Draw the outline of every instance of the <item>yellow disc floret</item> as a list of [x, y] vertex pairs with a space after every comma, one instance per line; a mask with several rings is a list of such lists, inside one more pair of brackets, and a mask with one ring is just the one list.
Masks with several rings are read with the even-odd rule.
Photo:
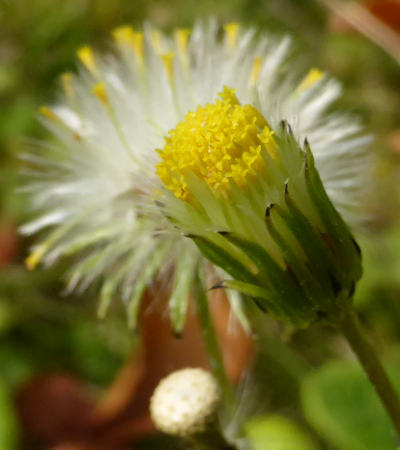
[[162, 161], [157, 165], [157, 174], [167, 188], [173, 192], [175, 196], [184, 200], [190, 201], [191, 197], [188, 185], [188, 177], [194, 175], [205, 182], [217, 194], [228, 195], [233, 183], [243, 189], [252, 177], [264, 169], [263, 150], [275, 155], [275, 145], [272, 131], [259, 111], [251, 105], [241, 105], [232, 90], [226, 87], [219, 95], [220, 99], [213, 104], [198, 107], [195, 112], [189, 112], [176, 128], [170, 131], [165, 140], [165, 147], [158, 151]]

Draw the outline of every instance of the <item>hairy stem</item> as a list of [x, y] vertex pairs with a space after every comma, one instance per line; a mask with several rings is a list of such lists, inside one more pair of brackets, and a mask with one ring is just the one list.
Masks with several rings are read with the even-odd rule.
[[350, 310], [341, 322], [341, 330], [348, 341], [352, 349], [357, 356], [370, 381], [374, 387], [392, 421], [395, 429], [400, 438], [400, 404], [398, 396], [381, 363], [376, 352], [366, 337], [362, 329], [357, 315], [354, 310]]
[[203, 283], [203, 282], [199, 274], [195, 278], [193, 285], [193, 290], [197, 313], [200, 324], [203, 341], [210, 366], [211, 371], [217, 380], [221, 388], [225, 405], [230, 409], [234, 406], [234, 391], [226, 373], [222, 354], [216, 335], [213, 321], [209, 309], [208, 300]]

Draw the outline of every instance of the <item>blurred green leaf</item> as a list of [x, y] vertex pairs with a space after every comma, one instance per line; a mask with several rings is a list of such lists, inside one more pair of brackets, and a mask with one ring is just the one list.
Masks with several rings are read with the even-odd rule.
[[15, 316], [14, 309], [10, 304], [0, 297], [0, 336], [1, 336], [7, 332], [13, 325], [15, 321]]
[[[352, 362], [338, 361], [328, 363], [305, 379], [302, 386], [302, 399], [304, 411], [310, 423], [325, 437], [336, 446], [343, 450], [396, 450], [395, 435], [390, 421], [373, 388], [366, 378], [359, 365]], [[392, 372], [396, 373], [397, 377], [391, 377], [395, 382], [398, 377], [400, 370], [395, 370], [392, 363]]]
[[17, 420], [10, 392], [6, 384], [0, 379], [0, 450], [16, 450], [18, 447], [18, 441], [19, 433]]
[[8, 107], [0, 111], [0, 138], [8, 139], [25, 136], [29, 133], [34, 124], [35, 118], [37, 114], [37, 106], [32, 98], [28, 97], [21, 97]]
[[0, 347], [0, 358], [1, 376], [5, 383], [11, 388], [16, 388], [29, 379], [35, 372], [35, 361], [28, 349], [22, 347], [13, 342], [5, 341]]
[[400, 270], [400, 228], [394, 228], [383, 233], [373, 235], [375, 236], [364, 237], [360, 242], [362, 250], [364, 275], [358, 283], [355, 295], [355, 302], [357, 306], [364, 306], [370, 302], [372, 302], [378, 298], [377, 292], [383, 289], [395, 292], [400, 292], [400, 280], [399, 276]]
[[271, 416], [261, 416], [251, 419], [245, 426], [245, 432], [248, 439], [250, 440], [253, 450], [317, 450], [316, 446], [306, 432], [299, 427], [296, 423], [282, 416], [275, 415]]
[[[71, 330], [70, 341], [76, 368], [83, 377], [88, 380], [95, 383], [105, 384], [110, 383], [122, 364], [129, 351], [131, 342], [127, 339], [127, 334], [110, 336], [110, 327], [102, 327], [100, 323], [93, 321], [81, 321], [75, 323]], [[120, 325], [127, 327], [126, 323]]]
[[0, 69], [0, 95], [7, 93], [7, 91], [11, 90], [18, 84], [19, 80], [19, 73], [16, 67], [12, 67], [11, 65], [3, 65]]

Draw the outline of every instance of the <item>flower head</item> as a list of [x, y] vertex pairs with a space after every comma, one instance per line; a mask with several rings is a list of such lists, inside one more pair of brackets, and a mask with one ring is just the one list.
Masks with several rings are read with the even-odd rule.
[[[196, 271], [203, 270], [201, 254], [191, 240], [184, 237], [182, 230], [203, 239], [213, 233], [214, 245], [228, 239], [215, 231], [231, 232], [241, 227], [247, 238], [266, 238], [263, 247], [281, 269], [284, 263], [281, 249], [263, 221], [266, 204], [280, 204], [294, 197], [293, 208], [303, 205], [301, 211], [323, 230], [322, 219], [305, 193], [304, 154], [297, 145], [308, 137], [323, 186], [336, 208], [352, 223], [358, 220], [357, 207], [363, 182], [366, 137], [360, 135], [360, 126], [348, 117], [327, 113], [328, 108], [340, 93], [339, 86], [314, 68], [306, 75], [299, 73], [296, 62], [290, 58], [289, 39], [276, 40], [268, 36], [256, 37], [254, 30], [246, 30], [235, 24], [226, 25], [222, 34], [214, 21], [205, 25], [199, 22], [192, 30], [178, 29], [170, 37], [146, 25], [142, 32], [123, 26], [114, 32], [115, 52], [102, 58], [86, 46], [77, 53], [82, 65], [78, 76], [67, 74], [62, 77], [64, 94], [58, 106], [41, 108], [44, 123], [56, 137], [56, 146], [42, 156], [27, 156], [39, 169], [27, 187], [36, 218], [21, 228], [27, 235], [41, 231], [42, 238], [27, 259], [27, 266], [33, 268], [41, 261], [49, 265], [64, 256], [78, 256], [71, 268], [68, 287], [83, 290], [96, 279], [102, 278], [100, 314], [104, 314], [112, 298], [120, 295], [127, 303], [131, 323], [135, 324], [142, 295], [151, 281], [174, 267], [170, 309], [175, 329], [182, 330], [191, 282]], [[254, 272], [250, 258], [230, 243], [230, 255]], [[289, 135], [280, 128], [282, 118], [292, 125], [293, 134]], [[272, 223], [284, 220], [277, 206], [272, 214]], [[312, 155], [308, 154], [308, 172], [314, 174]], [[237, 306], [238, 296], [229, 291], [232, 302]], [[296, 240], [289, 232], [284, 239]]]
[[217, 420], [216, 413], [221, 400], [221, 393], [217, 382], [211, 374], [202, 369], [196, 368], [188, 368], [174, 372], [162, 380], [155, 390], [150, 403], [150, 409], [152, 418], [157, 428], [165, 433], [182, 436], [189, 436], [195, 434], [204, 432], [211, 423]]

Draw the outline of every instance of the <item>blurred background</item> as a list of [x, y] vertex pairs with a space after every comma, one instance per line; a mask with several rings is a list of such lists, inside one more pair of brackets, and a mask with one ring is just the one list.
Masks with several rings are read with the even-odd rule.
[[[75, 69], [77, 49], [87, 43], [99, 49], [108, 49], [111, 31], [119, 25], [128, 24], [140, 27], [143, 21], [149, 21], [167, 32], [176, 26], [190, 27], [197, 18], [215, 16], [223, 23], [235, 21], [280, 35], [290, 32], [302, 63], [327, 71], [344, 85], [344, 95], [334, 108], [344, 108], [358, 115], [368, 131], [373, 134], [373, 170], [367, 213], [371, 219], [363, 233], [358, 236], [364, 255], [364, 277], [357, 288], [356, 304], [365, 325], [400, 388], [400, 9], [399, 1], [225, 0], [0, 0], [0, 450], [27, 449], [181, 449], [179, 441], [154, 433], [147, 411], [148, 397], [158, 379], [174, 365], [205, 365], [204, 355], [192, 351], [199, 345], [197, 324], [193, 318], [180, 342], [176, 344], [167, 324], [158, 316], [147, 318], [141, 338], [127, 328], [123, 305], [115, 303], [107, 318], [101, 322], [96, 316], [96, 288], [81, 295], [63, 295], [63, 266], [29, 272], [23, 262], [31, 241], [18, 235], [17, 227], [27, 219], [27, 201], [17, 192], [20, 181], [18, 155], [31, 143], [49, 138], [37, 120], [38, 107], [56, 99], [60, 73]], [[289, 335], [280, 325], [269, 319], [265, 323], [250, 370], [249, 362], [253, 344], [246, 337], [235, 342], [235, 352], [240, 346], [243, 358], [233, 361], [230, 371], [235, 382], [244, 368], [248, 375], [241, 384], [236, 425], [255, 450], [309, 450], [328, 449], [361, 450], [395, 450], [396, 446], [389, 422], [346, 345], [333, 331], [316, 327]], [[227, 311], [214, 310], [215, 320], [224, 326]], [[233, 351], [229, 336], [221, 343], [228, 357]]]

